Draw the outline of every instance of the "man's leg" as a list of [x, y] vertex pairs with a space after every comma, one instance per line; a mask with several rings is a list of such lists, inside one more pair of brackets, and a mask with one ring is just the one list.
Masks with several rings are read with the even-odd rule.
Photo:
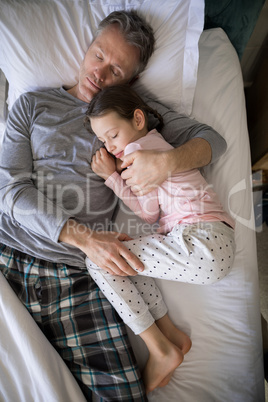
[[[125, 328], [121, 320], [99, 290], [87, 272], [75, 267], [69, 267], [63, 264], [53, 264], [33, 258], [4, 247], [1, 256], [0, 268], [19, 297], [36, 320], [47, 337], [62, 357], [79, 383], [87, 399], [92, 400], [91, 390], [105, 401], [147, 401], [144, 389], [127, 336]], [[39, 305], [38, 312], [32, 309], [30, 305], [35, 306]], [[31, 291], [25, 292], [25, 286], [30, 287]], [[31, 302], [30, 298], [35, 300]]]

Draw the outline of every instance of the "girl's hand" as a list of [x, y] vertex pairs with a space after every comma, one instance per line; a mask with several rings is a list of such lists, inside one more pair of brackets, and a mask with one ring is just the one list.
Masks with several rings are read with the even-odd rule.
[[91, 165], [92, 169], [97, 175], [101, 177], [105, 180], [116, 171], [116, 164], [115, 160], [112, 155], [111, 155], [107, 152], [105, 148], [100, 148], [95, 154], [92, 159]]
[[123, 170], [121, 166], [123, 162], [122, 161], [121, 159], [116, 159], [116, 169], [117, 173], [121, 174], [122, 170]]

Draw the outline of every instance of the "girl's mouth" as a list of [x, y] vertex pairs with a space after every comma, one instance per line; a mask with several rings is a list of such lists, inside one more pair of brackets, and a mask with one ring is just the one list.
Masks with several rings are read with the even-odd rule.
[[116, 159], [117, 158], [121, 158], [119, 157], [123, 156], [123, 151], [122, 151], [117, 154], [115, 154]]

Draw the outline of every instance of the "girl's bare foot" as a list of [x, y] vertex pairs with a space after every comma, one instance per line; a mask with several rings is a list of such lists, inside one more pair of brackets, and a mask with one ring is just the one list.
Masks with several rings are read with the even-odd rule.
[[191, 348], [191, 341], [188, 335], [178, 329], [172, 322], [167, 314], [165, 316], [158, 320], [146, 330], [139, 334], [146, 344], [149, 351], [149, 358], [143, 372], [143, 379], [145, 384], [146, 392], [148, 393], [154, 390], [155, 388], [167, 385], [171, 378], [175, 369], [182, 363], [184, 356]]
[[[192, 343], [188, 335], [183, 332], [176, 327], [172, 322], [168, 316], [169, 315], [166, 315], [159, 320], [155, 321], [157, 325], [161, 331], [166, 337], [171, 342], [179, 348], [180, 348], [183, 354], [184, 355], [189, 352], [190, 348], [191, 350]], [[170, 372], [168, 376], [164, 378], [162, 382], [157, 386], [162, 387], [163, 387], [167, 385], [171, 379], [174, 372]]]
[[159, 386], [163, 386], [167, 384], [171, 378], [174, 371], [183, 361], [183, 354], [181, 350], [176, 346], [167, 340], [162, 350], [156, 351], [152, 354], [151, 352], [143, 373], [143, 378], [147, 394], [152, 391]]
[[169, 378], [169, 375], [173, 373], [176, 368], [182, 363], [184, 357], [180, 348], [168, 340], [166, 336], [161, 331], [155, 322], [146, 330], [139, 334], [147, 346], [149, 353], [149, 358], [143, 372], [143, 378], [147, 394], [159, 386], [164, 379]]
[[162, 388], [166, 386], [170, 381], [174, 373], [174, 371], [172, 372], [166, 377], [161, 382], [158, 386], [160, 388]]
[[184, 355], [189, 352], [190, 348], [191, 350], [192, 343], [188, 335], [182, 331], [177, 328], [170, 319], [168, 315], [166, 314], [165, 316], [160, 319], [156, 321], [156, 324], [160, 330], [170, 342], [177, 346], [182, 351], [183, 355]]

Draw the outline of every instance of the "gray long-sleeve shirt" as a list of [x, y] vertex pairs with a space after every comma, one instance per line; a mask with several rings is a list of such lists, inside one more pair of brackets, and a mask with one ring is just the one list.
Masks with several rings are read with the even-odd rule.
[[[117, 200], [112, 191], [103, 184], [103, 180], [92, 172], [90, 166], [91, 158], [102, 144], [83, 125], [84, 118], [88, 105], [84, 102], [76, 99], [62, 88], [40, 92], [34, 92], [22, 95], [17, 101], [10, 112], [0, 156], [0, 242], [31, 255], [50, 261], [84, 267], [85, 254], [76, 248], [57, 241], [65, 222], [71, 217], [95, 230], [107, 230], [115, 209]], [[212, 163], [226, 150], [225, 140], [211, 128], [174, 112], [154, 101], [145, 101], [163, 115], [165, 124], [162, 134], [173, 146], [177, 146], [194, 137], [202, 137], [210, 143], [212, 148]]]

